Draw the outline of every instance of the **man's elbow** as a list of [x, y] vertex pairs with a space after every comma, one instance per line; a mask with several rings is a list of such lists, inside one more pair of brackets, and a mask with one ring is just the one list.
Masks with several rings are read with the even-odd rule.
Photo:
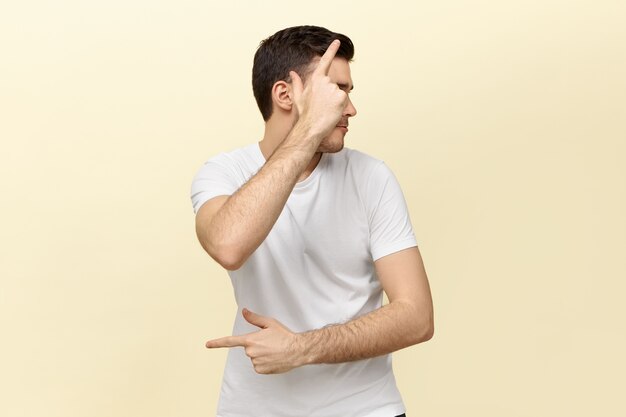
[[227, 270], [232, 271], [239, 269], [244, 264], [248, 257], [238, 251], [226, 248], [211, 248], [211, 250], [205, 248], [210, 256], [220, 265]]
[[202, 247], [208, 255], [225, 269], [231, 271], [239, 269], [245, 262], [249, 255], [244, 254], [241, 250], [241, 245], [238, 245], [234, 242], [227, 242], [225, 236], [218, 236], [214, 234], [207, 233], [207, 231], [201, 228], [197, 228], [197, 237]]
[[434, 335], [434, 321], [431, 316], [421, 320], [416, 320], [417, 324], [411, 333], [412, 338], [411, 343], [412, 345], [422, 343], [427, 341], [431, 339]]
[[422, 333], [422, 336], [420, 342], [425, 342], [431, 339], [434, 335], [434, 324], [432, 320], [431, 320]]
[[227, 270], [232, 271], [239, 269], [245, 262], [249, 256], [239, 249], [237, 245], [217, 244], [205, 240], [202, 245], [206, 252], [220, 265]]

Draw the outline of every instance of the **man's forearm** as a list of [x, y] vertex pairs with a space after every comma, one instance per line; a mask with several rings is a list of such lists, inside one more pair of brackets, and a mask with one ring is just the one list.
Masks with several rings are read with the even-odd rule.
[[312, 160], [320, 140], [310, 135], [307, 124], [296, 124], [288, 136], [277, 148], [257, 174], [256, 174], [236, 192], [230, 196], [218, 211], [210, 224], [210, 233], [207, 233], [208, 245], [215, 254], [225, 256], [236, 261], [230, 261], [234, 269], [244, 262], [265, 239], [282, 211], [285, 204], [299, 177]]
[[370, 358], [389, 353], [430, 339], [433, 334], [432, 309], [421, 311], [409, 302], [396, 301], [347, 323], [301, 333], [294, 333], [275, 319], [254, 313], [244, 308], [242, 312], [244, 319], [261, 330], [247, 334], [228, 336], [208, 341], [206, 348], [244, 347], [246, 355], [250, 357], [256, 372], [265, 374], [286, 372], [297, 367], [310, 364], [327, 363], [339, 363]]
[[420, 311], [413, 305], [407, 302], [397, 301], [386, 305], [370, 313], [348, 322], [298, 334], [298, 349], [302, 349], [302, 356], [304, 364], [327, 363], [339, 363], [370, 358], [389, 353], [431, 339], [433, 332], [433, 318], [430, 312]]

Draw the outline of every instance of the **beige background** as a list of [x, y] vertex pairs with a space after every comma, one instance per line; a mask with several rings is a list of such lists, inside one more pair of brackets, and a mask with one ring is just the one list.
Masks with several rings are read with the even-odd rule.
[[260, 139], [262, 124], [250, 90], [251, 59], [259, 41], [279, 29], [296, 24], [317, 24], [348, 34], [356, 44], [353, 99], [358, 110], [346, 143], [387, 161], [403, 186], [432, 287], [436, 312], [435, 339], [395, 354], [395, 370], [410, 416], [624, 416], [625, 334], [626, 225], [626, 7], [624, 1], [423, 1], [353, 2], [68, 0], [4, 2], [0, 9], [0, 178], [1, 184], [0, 301], [0, 415], [7, 417], [212, 416], [215, 410], [225, 351], [206, 352], [203, 341], [229, 333], [235, 304], [227, 275], [203, 253], [195, 238], [189, 188], [192, 176], [208, 156]]

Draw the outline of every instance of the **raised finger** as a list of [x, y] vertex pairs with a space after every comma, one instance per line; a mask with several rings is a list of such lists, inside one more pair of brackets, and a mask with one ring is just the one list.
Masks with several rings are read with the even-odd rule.
[[294, 99], [295, 99], [301, 96], [303, 91], [303, 83], [299, 75], [294, 71], [290, 71], [290, 75], [292, 82], [292, 86], [294, 93]]
[[207, 341], [205, 345], [208, 348], [216, 348], [245, 346], [245, 341], [243, 336], [229, 336]]
[[245, 308], [242, 311], [243, 317], [244, 315], [245, 320], [254, 325], [263, 329], [267, 328], [268, 326], [272, 324], [272, 319], [253, 312]]
[[325, 74], [323, 75], [328, 75], [330, 66], [340, 46], [340, 41], [336, 38], [329, 46], [323, 56], [322, 56], [316, 69], [316, 71]]

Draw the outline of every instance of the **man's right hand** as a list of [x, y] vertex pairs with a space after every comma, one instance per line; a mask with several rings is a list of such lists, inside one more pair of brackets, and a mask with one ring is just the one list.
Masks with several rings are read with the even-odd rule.
[[328, 135], [340, 120], [348, 101], [348, 94], [340, 89], [337, 84], [332, 82], [328, 74], [333, 60], [340, 45], [340, 40], [334, 40], [320, 59], [316, 68], [309, 77], [305, 87], [299, 75], [294, 71], [290, 71], [290, 76], [292, 80], [293, 101], [298, 115], [297, 123], [303, 125], [309, 132], [311, 137], [321, 140]]

